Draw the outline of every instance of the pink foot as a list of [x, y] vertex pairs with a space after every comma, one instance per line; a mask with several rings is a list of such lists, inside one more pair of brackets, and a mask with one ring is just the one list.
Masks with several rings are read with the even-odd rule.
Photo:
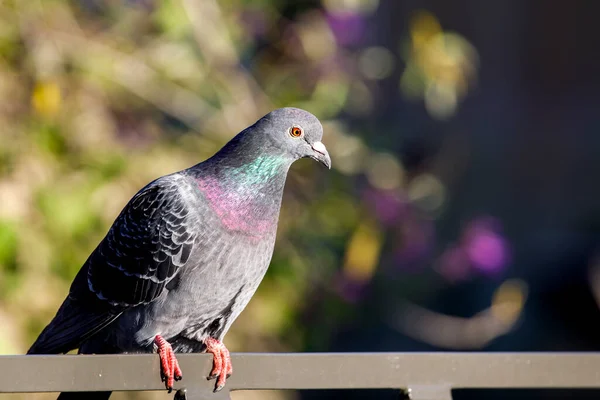
[[180, 368], [171, 345], [160, 335], [156, 335], [154, 341], [160, 358], [161, 364], [162, 379], [165, 383], [166, 388], [170, 394], [171, 392], [175, 381], [182, 379], [182, 372]]
[[232, 372], [232, 365], [229, 351], [221, 341], [209, 337], [205, 340], [206, 348], [206, 353], [213, 353], [213, 368], [208, 378], [206, 379], [212, 379], [217, 378], [214, 392], [218, 392], [224, 387], [227, 378], [231, 376]]

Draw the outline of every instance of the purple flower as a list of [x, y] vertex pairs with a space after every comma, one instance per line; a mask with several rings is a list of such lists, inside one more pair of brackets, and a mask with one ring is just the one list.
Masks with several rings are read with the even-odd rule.
[[357, 281], [345, 275], [342, 270], [334, 279], [334, 289], [339, 295], [344, 300], [349, 303], [355, 303], [361, 299], [364, 295], [368, 285], [369, 281]]
[[368, 204], [370, 208], [374, 210], [376, 216], [381, 223], [387, 226], [393, 226], [408, 212], [408, 200], [397, 191], [384, 191], [370, 188], [364, 191], [363, 201]]
[[261, 37], [265, 35], [268, 29], [268, 22], [267, 17], [263, 11], [254, 9], [245, 9], [241, 14], [241, 21], [244, 26], [244, 31], [249, 34], [255, 37]]
[[453, 246], [444, 251], [439, 260], [439, 271], [444, 277], [453, 282], [467, 280], [470, 271], [470, 267], [468, 257], [464, 249], [459, 246]]
[[507, 240], [503, 237], [500, 221], [490, 217], [481, 217], [470, 222], [462, 232], [459, 243], [450, 247], [442, 253], [438, 261], [438, 272], [452, 282], [466, 280], [472, 272], [476, 271], [489, 275], [496, 275], [503, 271], [510, 262], [510, 247]]
[[485, 217], [473, 221], [467, 227], [463, 236], [462, 245], [472, 266], [479, 271], [489, 274], [496, 274], [505, 268], [509, 261], [510, 255], [509, 245], [506, 239], [502, 236], [500, 224], [496, 219]]
[[349, 12], [342, 13], [327, 13], [326, 19], [339, 45], [346, 46], [359, 44], [363, 36], [366, 29], [366, 22], [363, 16], [357, 13]]

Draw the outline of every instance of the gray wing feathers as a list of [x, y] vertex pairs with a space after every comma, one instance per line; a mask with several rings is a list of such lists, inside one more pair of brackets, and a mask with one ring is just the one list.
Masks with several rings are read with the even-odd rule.
[[117, 219], [107, 235], [89, 261], [88, 280], [89, 288], [100, 298], [116, 306], [129, 307], [151, 302], [160, 295], [167, 283], [188, 260], [193, 248], [197, 235], [192, 224], [188, 207], [176, 185], [168, 181], [163, 183], [159, 180], [140, 191], [130, 202]]

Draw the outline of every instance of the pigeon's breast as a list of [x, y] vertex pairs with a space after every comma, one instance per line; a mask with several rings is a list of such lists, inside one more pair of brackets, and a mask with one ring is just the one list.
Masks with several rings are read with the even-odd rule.
[[[148, 347], [155, 336], [159, 334], [171, 341], [176, 350], [184, 351], [202, 350], [186, 344], [190, 340], [199, 342], [210, 336], [221, 340], [231, 325], [248, 303], [262, 280], [271, 260], [275, 237], [257, 241], [242, 235], [216, 230], [200, 239], [191, 257], [191, 263], [181, 270], [176, 278], [167, 286], [167, 290], [154, 302], [131, 311], [127, 319], [139, 322], [135, 324], [125, 323], [124, 326], [136, 326], [136, 332], [131, 332], [134, 342], [123, 347]], [[187, 346], [178, 347], [179, 340]]]

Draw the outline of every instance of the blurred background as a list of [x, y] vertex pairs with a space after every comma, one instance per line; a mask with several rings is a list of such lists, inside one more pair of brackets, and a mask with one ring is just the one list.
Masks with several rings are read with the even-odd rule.
[[[130, 197], [147, 182], [206, 159], [243, 128], [276, 106], [303, 107], [321, 118], [334, 167], [329, 173], [314, 162], [296, 162], [288, 179], [273, 264], [261, 286], [224, 341], [232, 351], [273, 352], [364, 351], [600, 351], [600, 96], [600, 36], [596, 27], [600, 3], [591, 1], [549, 2], [541, 0], [307, 0], [303, 1], [233, 0], [0, 0], [0, 354], [23, 354], [63, 301], [72, 279]], [[376, 391], [236, 392], [233, 399], [397, 399], [397, 392]], [[600, 398], [598, 392], [511, 392], [513, 399]], [[507, 392], [455, 392], [455, 399], [506, 398]], [[172, 398], [165, 393], [114, 395], [118, 399]], [[39, 395], [26, 398], [51, 399], [56, 395]]]

